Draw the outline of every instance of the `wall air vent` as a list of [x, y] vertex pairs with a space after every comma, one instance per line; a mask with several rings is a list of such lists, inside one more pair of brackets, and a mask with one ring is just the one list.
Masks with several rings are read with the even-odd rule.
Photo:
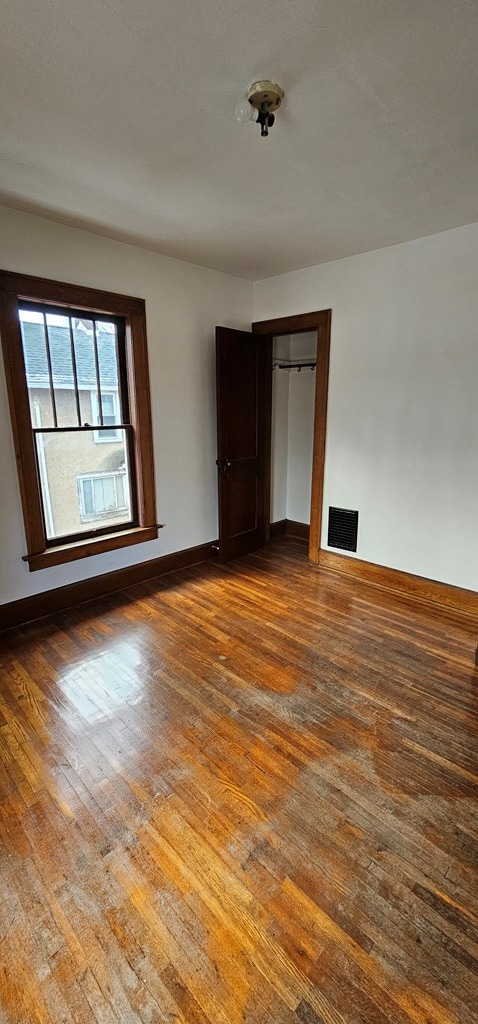
[[329, 507], [328, 536], [327, 544], [331, 547], [353, 551], [357, 551], [358, 517], [358, 511], [351, 510], [333, 507]]

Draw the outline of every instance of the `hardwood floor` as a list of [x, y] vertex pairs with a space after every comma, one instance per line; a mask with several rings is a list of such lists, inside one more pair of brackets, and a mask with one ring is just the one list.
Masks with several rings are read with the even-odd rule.
[[278, 540], [265, 549], [227, 566], [206, 563], [0, 636], [0, 864], [1, 1024], [58, 1024], [64, 1022], [111, 1024], [470, 1024], [477, 1021], [478, 913], [476, 838], [478, 672], [473, 663], [477, 624], [472, 619], [401, 598], [307, 564], [301, 544]]

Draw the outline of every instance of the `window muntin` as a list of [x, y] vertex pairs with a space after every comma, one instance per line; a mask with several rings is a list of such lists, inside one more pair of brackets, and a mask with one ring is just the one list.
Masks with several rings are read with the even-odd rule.
[[[121, 318], [109, 318], [46, 306], [38, 303], [21, 303], [19, 313], [26, 381], [28, 391], [46, 545], [69, 542], [88, 535], [111, 532], [136, 524], [136, 505], [132, 426], [127, 420], [121, 421], [121, 412], [128, 414], [128, 397], [125, 382], [123, 342], [125, 331]], [[126, 474], [127, 480], [123, 492], [129, 500], [108, 510], [107, 501], [100, 514], [87, 515], [78, 500], [77, 476], [100, 477], [109, 472]], [[109, 441], [106, 455], [95, 446]], [[101, 486], [97, 484], [94, 492], [99, 495]]]

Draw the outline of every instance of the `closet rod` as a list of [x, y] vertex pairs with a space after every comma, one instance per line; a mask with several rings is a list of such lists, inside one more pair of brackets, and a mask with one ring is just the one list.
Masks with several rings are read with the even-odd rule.
[[316, 369], [316, 361], [297, 362], [291, 362], [275, 363], [273, 368], [286, 369], [296, 369], [300, 372], [301, 368], [305, 368]]

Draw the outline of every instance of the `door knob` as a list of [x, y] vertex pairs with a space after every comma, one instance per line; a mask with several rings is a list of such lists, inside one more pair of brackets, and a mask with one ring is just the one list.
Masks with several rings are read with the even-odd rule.
[[222, 469], [224, 477], [227, 477], [228, 471], [232, 464], [231, 460], [226, 458], [224, 459], [216, 459], [216, 465]]

